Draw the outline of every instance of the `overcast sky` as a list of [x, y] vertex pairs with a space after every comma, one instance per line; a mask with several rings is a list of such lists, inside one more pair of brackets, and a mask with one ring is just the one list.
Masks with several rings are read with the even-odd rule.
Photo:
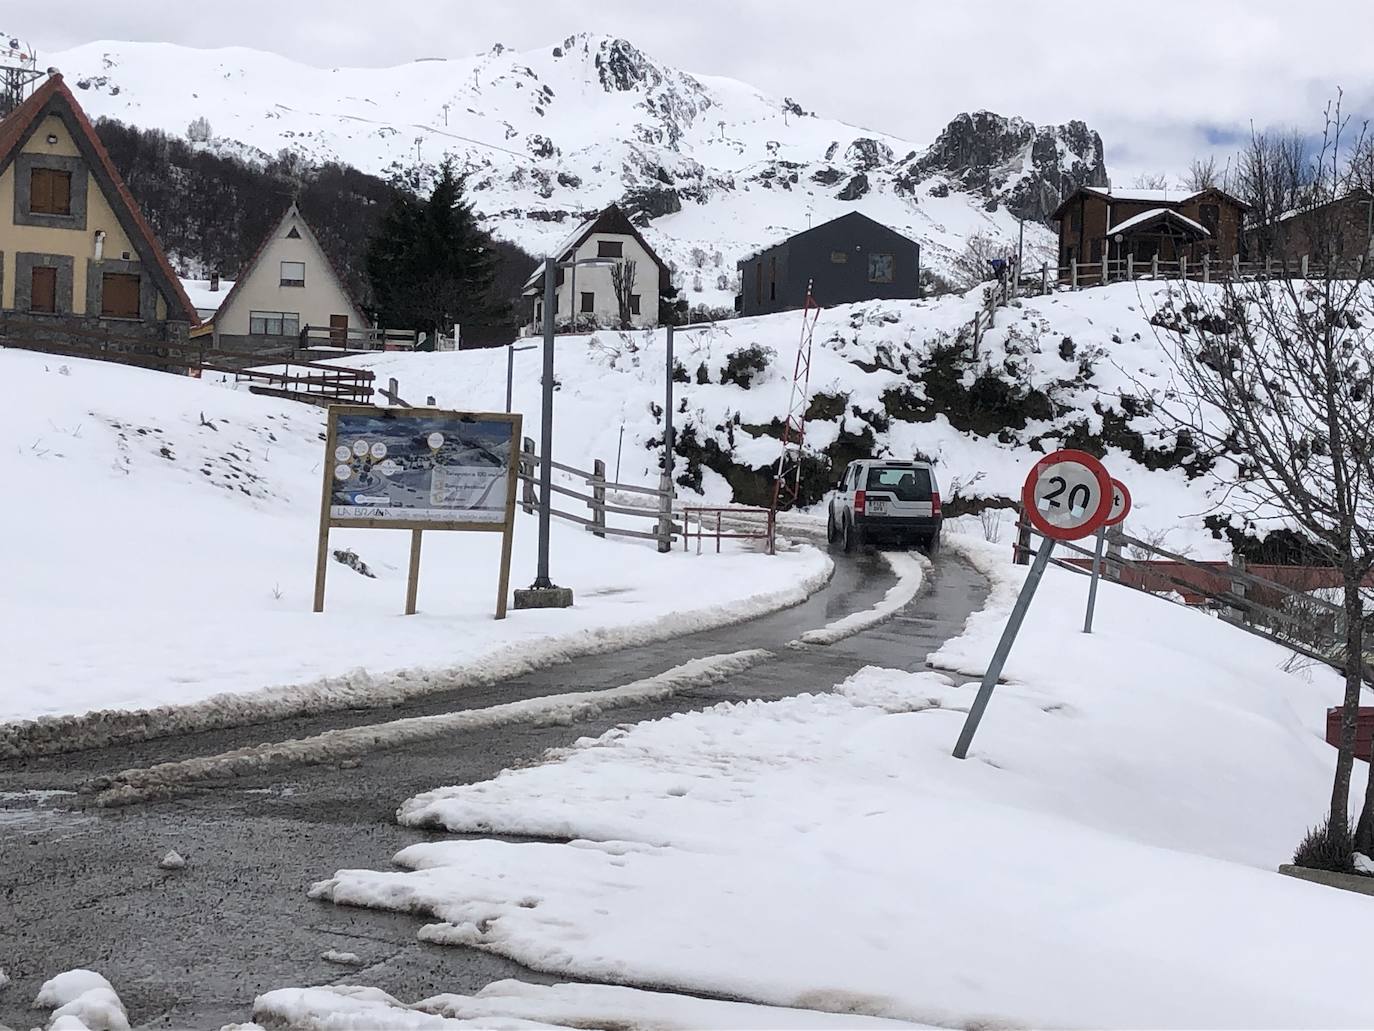
[[888, 0], [880, 4], [833, 0], [697, 0], [682, 4], [629, 0], [570, 3], [565, 0], [409, 0], [380, 3], [375, 0], [231, 0], [141, 0], [129, 5], [104, 0], [67, 0], [28, 7], [29, 17], [14, 25], [11, 11], [0, 25], [48, 53], [99, 39], [169, 41], [196, 46], [245, 45], [321, 66], [395, 64], [422, 57], [474, 54], [499, 41], [518, 50], [549, 45], [579, 30], [620, 35], [658, 59], [688, 71], [734, 77], [833, 117], [926, 143], [960, 111], [986, 108], [1043, 123], [1081, 118], [1103, 135], [1113, 176], [1119, 184], [1142, 170], [1177, 171], [1198, 151], [1230, 152], [1251, 121], [1320, 130], [1324, 101], [1342, 85], [1352, 111], [1374, 114], [1374, 0], [1153, 0], [1147, 3], [984, 0]]

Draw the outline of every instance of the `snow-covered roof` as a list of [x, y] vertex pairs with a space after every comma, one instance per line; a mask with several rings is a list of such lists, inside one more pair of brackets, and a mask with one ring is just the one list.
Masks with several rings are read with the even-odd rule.
[[203, 315], [216, 312], [234, 286], [234, 281], [221, 279], [217, 291], [210, 290], [210, 280], [181, 278], [181, 284], [193, 306]]
[[1178, 222], [1204, 236], [1212, 236], [1204, 226], [1172, 209], [1164, 208], [1155, 208], [1143, 212], [1117, 224], [1108, 230], [1109, 236], [1130, 231], [1146, 223], [1162, 217], [1170, 221]]
[[[600, 218], [599, 214], [580, 223], [577, 227], [551, 254], [556, 262], [564, 259], [590, 230], [591, 226]], [[541, 260], [525, 283], [523, 289], [531, 289], [541, 280], [545, 264]]]
[[1199, 191], [1186, 189], [1120, 189], [1109, 187], [1084, 187], [1088, 191], [1102, 195], [1116, 201], [1156, 203], [1179, 203], [1197, 195]]

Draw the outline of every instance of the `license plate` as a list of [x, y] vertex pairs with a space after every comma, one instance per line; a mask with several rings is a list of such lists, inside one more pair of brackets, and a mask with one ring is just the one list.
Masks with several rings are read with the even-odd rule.
[[887, 513], [888, 503], [882, 500], [873, 500], [868, 503], [868, 507], [870, 514], [877, 515], [884, 515]]

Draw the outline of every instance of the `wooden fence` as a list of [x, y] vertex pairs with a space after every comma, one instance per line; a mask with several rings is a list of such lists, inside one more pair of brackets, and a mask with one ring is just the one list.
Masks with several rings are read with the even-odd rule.
[[370, 371], [344, 367], [315, 361], [276, 360], [269, 367], [255, 367], [243, 364], [244, 357], [261, 360], [259, 356], [248, 356], [227, 352], [204, 352], [211, 360], [203, 360], [199, 370], [233, 377], [235, 382], [247, 382], [252, 393], [300, 401], [324, 407], [337, 403], [366, 404], [372, 402], [374, 374]]
[[[1261, 261], [1243, 262], [1235, 255], [1230, 262], [1217, 261], [1206, 255], [1199, 261], [1191, 261], [1185, 256], [1173, 261], [1161, 261], [1157, 255], [1149, 260], [1136, 260], [1132, 254], [1122, 258], [1108, 259], [1085, 263], [1075, 260], [1054, 270], [1054, 278], [1059, 285], [1073, 290], [1118, 282], [1144, 280], [1171, 280], [1205, 283], [1289, 279], [1364, 278], [1366, 272], [1364, 258], [1328, 267], [1305, 256], [1294, 262], [1279, 261], [1271, 258]], [[1046, 265], [1042, 270], [1042, 279], [1048, 283], [1050, 270]]]
[[[597, 458], [590, 471], [553, 461], [552, 468], [578, 478], [586, 487], [581, 490], [555, 482], [549, 484], [553, 495], [583, 502], [589, 511], [588, 516], [556, 508], [550, 499], [550, 512], [558, 517], [578, 524], [598, 537], [619, 536], [658, 541], [660, 551], [670, 551], [674, 537], [682, 533], [682, 527], [673, 521], [671, 510], [674, 494], [672, 490], [607, 481], [605, 462]], [[536, 453], [533, 439], [525, 437], [519, 459], [519, 478], [521, 485], [521, 505], [526, 513], [533, 513], [540, 504], [538, 495], [540, 459]], [[608, 525], [607, 514], [636, 519], [650, 520], [655, 524], [651, 530]], [[635, 498], [651, 499], [648, 504], [640, 505], [621, 499], [607, 500], [608, 494], [630, 495]]]
[[[1343, 671], [1345, 636], [1343, 605], [1320, 598], [1315, 591], [1340, 584], [1339, 571], [1326, 567], [1276, 566], [1249, 566], [1238, 558], [1229, 563], [1196, 560], [1134, 537], [1116, 528], [1108, 529], [1101, 576], [1128, 587], [1159, 596], [1175, 596], [1181, 604], [1213, 611], [1230, 624]], [[1072, 542], [1058, 542], [1051, 563], [1073, 572], [1090, 576], [1094, 550]], [[1023, 518], [1018, 521], [1013, 556], [1017, 564], [1028, 564], [1039, 533]]]

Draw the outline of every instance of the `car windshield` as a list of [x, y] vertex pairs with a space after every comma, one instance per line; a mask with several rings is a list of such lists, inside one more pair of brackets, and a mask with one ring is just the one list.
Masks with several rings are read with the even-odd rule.
[[930, 501], [932, 492], [930, 473], [928, 469], [916, 467], [881, 467], [869, 469], [866, 488], [870, 492], [879, 491], [893, 494], [898, 501]]

